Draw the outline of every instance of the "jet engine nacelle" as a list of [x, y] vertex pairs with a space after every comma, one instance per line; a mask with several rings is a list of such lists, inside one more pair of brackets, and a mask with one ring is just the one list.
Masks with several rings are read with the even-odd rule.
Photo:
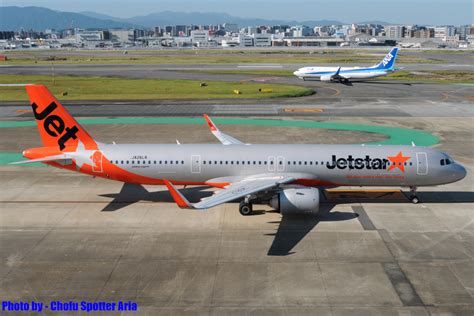
[[269, 205], [276, 210], [280, 211], [282, 215], [289, 214], [307, 214], [311, 213], [316, 214], [319, 210], [320, 199], [319, 196], [319, 190], [315, 188], [309, 187], [297, 187], [287, 188], [282, 190], [271, 198]]
[[323, 81], [332, 81], [332, 75], [322, 75], [321, 77], [320, 75], [320, 80]]

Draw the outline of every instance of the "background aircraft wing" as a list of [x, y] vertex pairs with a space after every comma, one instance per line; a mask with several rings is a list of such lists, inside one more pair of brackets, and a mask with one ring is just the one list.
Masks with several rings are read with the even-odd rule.
[[262, 175], [249, 177], [233, 183], [221, 190], [216, 192], [212, 197], [205, 198], [198, 202], [193, 204], [187, 201], [185, 197], [167, 180], [164, 181], [176, 203], [182, 208], [206, 209], [252, 194], [275, 187], [281, 184], [287, 183], [296, 180], [292, 175]]
[[227, 145], [244, 144], [244, 143], [234, 138], [233, 137], [221, 132], [218, 127], [214, 124], [207, 114], [203, 115], [212, 133], [223, 145]]

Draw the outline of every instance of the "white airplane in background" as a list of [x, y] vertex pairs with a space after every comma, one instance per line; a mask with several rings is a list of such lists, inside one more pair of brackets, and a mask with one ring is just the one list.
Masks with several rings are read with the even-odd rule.
[[[55, 167], [127, 183], [165, 185], [180, 208], [205, 209], [243, 198], [238, 211], [243, 215], [252, 214], [252, 203], [267, 203], [283, 214], [298, 213], [318, 213], [320, 201], [320, 189], [339, 186], [401, 186], [410, 187], [412, 192], [411, 200], [417, 204], [416, 187], [452, 183], [465, 177], [467, 170], [445, 153], [434, 148], [395, 145], [283, 144], [247, 144], [224, 133], [205, 115], [206, 120], [213, 134], [220, 140], [221, 144], [106, 144], [94, 140], [43, 85], [27, 85], [27, 89], [43, 146], [24, 150], [22, 155], [30, 160], [16, 163], [40, 162]], [[205, 185], [223, 189], [216, 194], [192, 204], [173, 185]]]
[[346, 83], [353, 79], [369, 79], [384, 76], [395, 71], [394, 66], [398, 51], [397, 47], [391, 49], [381, 62], [371, 67], [307, 67], [301, 68], [294, 72], [293, 74], [299, 78], [305, 80], [309, 78], [318, 78], [322, 81], [341, 82]]

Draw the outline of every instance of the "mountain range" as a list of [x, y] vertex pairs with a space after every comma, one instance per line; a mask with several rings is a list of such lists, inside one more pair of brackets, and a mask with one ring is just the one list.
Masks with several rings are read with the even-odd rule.
[[[27, 30], [32, 29], [37, 31], [51, 28], [59, 30], [74, 27], [89, 29], [112, 28], [151, 28], [156, 26], [175, 25], [206, 25], [228, 23], [233, 23], [237, 24], [241, 27], [247, 26], [270, 25], [306, 25], [312, 27], [318, 25], [348, 24], [340, 21], [329, 20], [294, 21], [284, 20], [272, 20], [257, 18], [245, 18], [233, 16], [225, 13], [181, 12], [168, 11], [153, 13], [147, 15], [128, 18], [119, 18], [95, 12], [65, 12], [52, 10], [47, 8], [30, 6], [28, 7], [6, 6], [0, 6], [0, 30], [7, 31], [14, 31], [22, 29]], [[388, 24], [384, 22], [377, 21], [378, 24]]]

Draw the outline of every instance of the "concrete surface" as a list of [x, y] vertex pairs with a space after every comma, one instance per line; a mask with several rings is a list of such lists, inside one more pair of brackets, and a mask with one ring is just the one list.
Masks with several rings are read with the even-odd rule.
[[[137, 187], [45, 167], [0, 166], [0, 297], [4, 300], [131, 300], [137, 302], [141, 313], [155, 314], [302, 315], [472, 315], [474, 311], [474, 230], [473, 131], [472, 108], [467, 117], [443, 117], [337, 118], [342, 121], [367, 124], [376, 123], [421, 129], [437, 134], [441, 140], [439, 148], [448, 151], [468, 168], [468, 177], [452, 185], [419, 189], [423, 204], [413, 205], [401, 194], [382, 197], [378, 194], [349, 198], [331, 193], [322, 208], [331, 213], [318, 217], [296, 216], [283, 218], [265, 206], [257, 206], [256, 216], [244, 217], [239, 214], [235, 203], [229, 203], [204, 212], [181, 210], [175, 206], [164, 187]], [[134, 126], [133, 133], [127, 125], [87, 126], [95, 138], [106, 141], [174, 142], [175, 137], [184, 142], [206, 142], [212, 139], [205, 127], [193, 130], [191, 126], [169, 126], [161, 132], [155, 127]], [[310, 143], [327, 137], [332, 141], [354, 142], [372, 136], [331, 131], [292, 130], [275, 132], [275, 128], [256, 127], [251, 136], [248, 130], [226, 125], [223, 130], [236, 137], [251, 141]], [[15, 151], [40, 144], [35, 127], [1, 129], [0, 150]], [[197, 187], [181, 190], [193, 201], [204, 195], [209, 189]]]

